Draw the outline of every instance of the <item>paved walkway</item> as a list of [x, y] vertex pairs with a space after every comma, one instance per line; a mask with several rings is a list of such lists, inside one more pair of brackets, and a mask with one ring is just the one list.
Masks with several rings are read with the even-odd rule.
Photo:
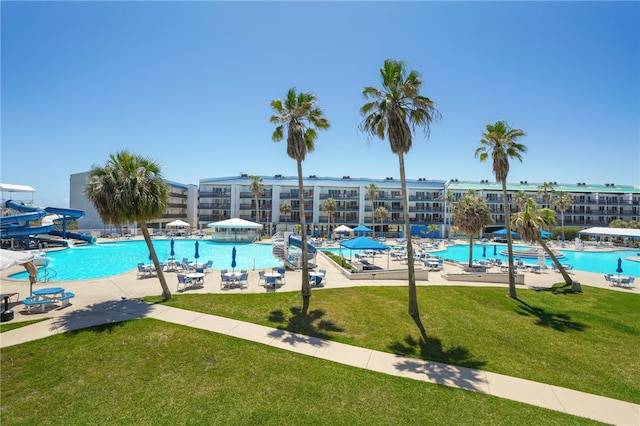
[[[0, 334], [0, 347], [7, 347], [56, 334], [106, 323], [111, 323], [146, 317], [202, 329], [277, 347], [286, 350], [343, 364], [407, 378], [480, 392], [615, 425], [640, 425], [640, 405], [586, 393], [489, 372], [415, 359], [310, 337], [246, 322], [159, 305], [151, 305], [134, 299], [141, 296], [160, 294], [158, 279], [137, 279], [135, 271], [107, 279], [65, 283], [64, 288], [77, 294], [72, 306], [42, 314], [26, 314], [15, 307], [15, 322], [36, 318], [50, 318], [45, 321]], [[276, 290], [268, 290], [258, 284], [257, 273], [252, 271], [249, 285], [242, 289], [227, 290], [220, 288], [219, 278], [215, 272], [207, 275], [204, 288], [187, 292], [192, 293], [238, 293], [276, 291], [299, 291], [300, 272], [287, 272], [287, 285]], [[351, 281], [319, 255], [318, 262], [320, 267], [328, 270], [326, 288], [334, 288], [358, 285], [407, 285], [402, 281], [371, 280], [367, 281]], [[527, 273], [525, 279], [526, 287], [546, 287], [561, 280], [559, 273], [549, 271], [541, 274]], [[446, 281], [439, 277], [441, 273], [458, 271], [458, 266], [446, 265], [444, 272], [432, 273], [428, 282], [419, 282], [418, 285], [475, 285], [479, 284]], [[576, 272], [573, 277], [583, 283], [610, 288], [599, 274]], [[28, 283], [2, 279], [3, 292], [21, 291], [26, 296]], [[169, 272], [167, 278], [172, 290], [177, 279]], [[47, 285], [38, 283], [36, 289]], [[638, 293], [638, 289], [625, 291]]]

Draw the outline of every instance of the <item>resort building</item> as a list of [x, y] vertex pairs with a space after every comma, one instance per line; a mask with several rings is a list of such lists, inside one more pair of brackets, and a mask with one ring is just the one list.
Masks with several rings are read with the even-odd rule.
[[[258, 197], [258, 208], [254, 196], [249, 189], [251, 181], [247, 173], [234, 177], [201, 179], [199, 194], [199, 224], [204, 227], [209, 223], [235, 217], [263, 224], [269, 233], [282, 231], [300, 223], [300, 218], [304, 213], [308, 232], [313, 235], [327, 236], [330, 225], [343, 224], [349, 226], [365, 225], [389, 235], [401, 235], [406, 213], [413, 225], [425, 227], [431, 224], [444, 224], [444, 180], [406, 179], [409, 202], [409, 212], [404, 211], [400, 181], [391, 177], [383, 179], [367, 178], [306, 176], [303, 181], [305, 205], [301, 212], [297, 176], [262, 176], [265, 191]], [[323, 202], [330, 198], [336, 201], [336, 211], [331, 213], [323, 210]], [[373, 183], [379, 188], [374, 201], [368, 199], [366, 187]], [[380, 207], [385, 207], [388, 216], [383, 219], [374, 219], [374, 211]], [[287, 214], [280, 213], [282, 204], [289, 204], [292, 210]]]
[[[148, 223], [150, 230], [161, 231], [166, 228], [166, 224], [176, 220], [182, 220], [195, 227], [198, 221], [197, 216], [197, 186], [192, 184], [183, 184], [171, 181], [165, 180], [170, 189], [170, 197], [166, 211], [161, 217]], [[84, 211], [85, 215], [78, 220], [78, 230], [83, 231], [97, 231], [104, 235], [108, 235], [112, 233], [128, 233], [129, 229], [117, 229], [110, 225], [105, 225], [91, 202], [84, 194], [84, 190], [89, 181], [89, 171], [70, 175], [70, 208]], [[135, 229], [135, 223], [130, 226]]]

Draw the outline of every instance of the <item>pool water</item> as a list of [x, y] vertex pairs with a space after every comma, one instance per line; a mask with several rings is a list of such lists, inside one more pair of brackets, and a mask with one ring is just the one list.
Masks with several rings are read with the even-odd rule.
[[[137, 240], [84, 245], [59, 251], [49, 251], [45, 255], [51, 259], [48, 268], [48, 278], [53, 281], [66, 281], [85, 280], [115, 276], [136, 269], [138, 262], [151, 263], [148, 249], [144, 240]], [[236, 269], [258, 269], [282, 266], [282, 262], [277, 260], [272, 253], [272, 245], [266, 244], [236, 243], [222, 243], [204, 240], [198, 240], [199, 246], [199, 253], [198, 264], [213, 260], [213, 269], [231, 269], [232, 255], [232, 248], [236, 247]], [[195, 240], [176, 240], [174, 242], [175, 259], [180, 261], [185, 257], [195, 262]], [[171, 253], [170, 240], [155, 240], [151, 240], [161, 263], [169, 258]], [[28, 272], [21, 272], [10, 276], [11, 278], [28, 280]]]

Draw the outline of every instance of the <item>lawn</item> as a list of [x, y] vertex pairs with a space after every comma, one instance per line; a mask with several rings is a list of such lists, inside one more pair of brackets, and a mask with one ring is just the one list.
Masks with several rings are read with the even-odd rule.
[[587, 287], [584, 294], [571, 294], [558, 287], [555, 291], [518, 290], [519, 301], [505, 297], [505, 288], [451, 287], [418, 287], [419, 307], [428, 338], [425, 343], [407, 312], [407, 290], [403, 287], [360, 287], [314, 291], [308, 317], [300, 314], [301, 298], [299, 292], [237, 295], [179, 295], [167, 303], [171, 306], [214, 314], [382, 351], [504, 374], [632, 402], [640, 403], [640, 360], [638, 353], [640, 342], [640, 299], [638, 295]]
[[471, 418], [474, 425], [501, 425], [524, 424], [549, 425], [588, 425], [597, 423], [565, 414], [490, 396], [377, 373], [334, 363], [214, 333], [150, 319], [146, 319], [91, 328], [3, 349], [2, 354], [1, 424], [99, 425], [155, 425], [246, 425], [250, 424], [309, 425], [468, 424]]

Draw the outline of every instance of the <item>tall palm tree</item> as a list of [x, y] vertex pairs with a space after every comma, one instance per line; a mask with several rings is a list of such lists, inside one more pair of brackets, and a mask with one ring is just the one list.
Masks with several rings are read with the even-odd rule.
[[573, 198], [569, 192], [563, 191], [555, 191], [552, 197], [552, 203], [557, 210], [560, 211], [561, 215], [562, 242], [565, 240], [564, 227], [565, 229], [564, 216], [564, 212], [570, 208], [573, 203]]
[[372, 207], [372, 215], [374, 223], [373, 226], [375, 229], [375, 217], [373, 217], [373, 214], [375, 210], [375, 202], [378, 196], [379, 192], [379, 187], [373, 182], [368, 185], [365, 186], [365, 193], [367, 198], [371, 201]]
[[423, 84], [422, 76], [415, 70], [407, 71], [404, 62], [391, 59], [386, 59], [380, 71], [382, 89], [371, 87], [365, 87], [362, 92], [363, 96], [368, 102], [361, 107], [360, 112], [364, 119], [360, 126], [361, 131], [365, 132], [371, 137], [376, 137], [383, 140], [387, 137], [393, 154], [398, 154], [404, 212], [404, 225], [407, 242], [408, 264], [408, 313], [426, 337], [420, 318], [417, 300], [408, 200], [404, 160], [404, 156], [412, 148], [412, 132], [416, 126], [424, 128], [426, 139], [430, 133], [430, 124], [434, 121], [440, 119], [440, 114], [432, 100], [419, 94]]
[[270, 118], [270, 123], [277, 125], [271, 137], [274, 142], [280, 142], [287, 134], [287, 155], [296, 161], [297, 165], [302, 250], [302, 259], [301, 292], [303, 300], [302, 314], [307, 314], [311, 292], [308, 278], [307, 239], [302, 163], [308, 154], [314, 150], [314, 144], [318, 137], [317, 130], [326, 130], [330, 128], [329, 120], [324, 115], [322, 109], [318, 107], [316, 97], [311, 93], [302, 92], [298, 93], [295, 88], [290, 88], [284, 99], [278, 99], [271, 101], [270, 105], [274, 113]]
[[541, 236], [541, 230], [550, 230], [556, 222], [556, 212], [547, 208], [537, 209], [534, 199], [529, 199], [525, 205], [522, 211], [514, 215], [512, 221], [512, 225], [519, 232], [523, 239], [537, 242], [552, 260], [562, 275], [567, 285], [571, 285], [572, 292], [582, 293], [580, 283], [572, 280], [551, 249], [550, 250]]
[[442, 198], [445, 202], [445, 208], [446, 206], [445, 215], [445, 226], [448, 219], [448, 224], [447, 237], [451, 239], [451, 215], [453, 204], [456, 200], [455, 193], [451, 189], [447, 189], [445, 193]]
[[331, 225], [333, 222], [333, 216], [337, 210], [337, 202], [333, 198], [329, 197], [329, 198], [325, 199], [321, 205], [321, 209], [328, 214], [328, 219], [327, 223], [328, 223], [327, 231], [330, 239], [330, 231]]
[[379, 206], [374, 212], [374, 219], [379, 219], [381, 228], [380, 233], [382, 234], [383, 221], [384, 221], [388, 218], [389, 214], [388, 209], [384, 206]]
[[473, 262], [473, 237], [477, 235], [489, 224], [493, 222], [490, 210], [485, 200], [473, 191], [469, 191], [457, 202], [453, 208], [453, 220], [459, 230], [469, 236], [469, 261], [468, 266], [472, 268]]
[[511, 230], [511, 224], [509, 210], [509, 203], [507, 195], [506, 182], [510, 166], [509, 159], [517, 159], [522, 162], [522, 155], [527, 149], [525, 145], [517, 142], [518, 139], [526, 135], [521, 129], [511, 128], [505, 121], [499, 121], [494, 124], [487, 124], [481, 140], [480, 139], [481, 146], [476, 149], [475, 156], [479, 158], [481, 162], [486, 161], [490, 156], [493, 162], [493, 171], [497, 181], [502, 184], [502, 189], [508, 250], [509, 284], [509, 291], [508, 296], [512, 298], [517, 298], [515, 283], [515, 276], [513, 262], [513, 254]]
[[279, 209], [280, 213], [285, 216], [285, 232], [287, 232], [288, 228], [288, 216], [291, 214], [292, 208], [291, 204], [287, 201], [282, 201], [279, 207]]
[[551, 182], [544, 182], [538, 187], [537, 192], [542, 197], [543, 203], [543, 207], [549, 207], [549, 203], [552, 198], [553, 193], [555, 192], [554, 188], [554, 184]]
[[161, 285], [163, 299], [169, 300], [171, 295], [148, 230], [147, 222], [161, 216], [167, 207], [170, 193], [168, 185], [164, 182], [160, 167], [157, 162], [148, 158], [133, 154], [126, 150], [111, 154], [103, 167], [93, 165], [89, 173], [89, 182], [84, 190], [86, 198], [91, 201], [104, 223], [118, 226], [133, 222], [137, 222], [142, 232], [156, 270]]
[[261, 182], [263, 182], [263, 178], [259, 176], [253, 175], [249, 177], [250, 181], [249, 189], [253, 196], [255, 201], [256, 213], [256, 222], [260, 224], [260, 208], [259, 204], [260, 198], [265, 192], [265, 185]]

